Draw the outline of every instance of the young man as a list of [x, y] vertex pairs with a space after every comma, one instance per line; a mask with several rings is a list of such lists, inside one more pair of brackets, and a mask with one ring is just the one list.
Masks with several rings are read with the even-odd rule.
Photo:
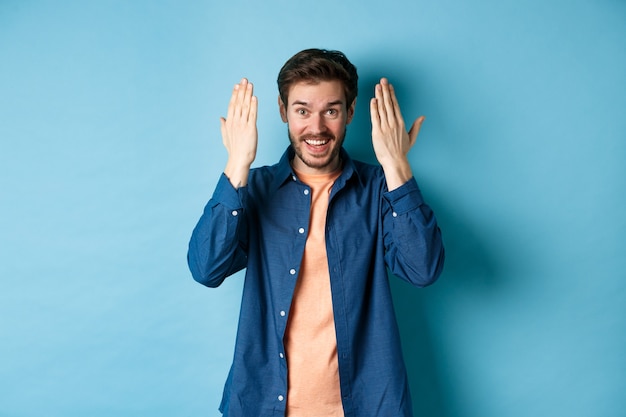
[[411, 401], [386, 270], [419, 287], [431, 284], [440, 274], [445, 256], [440, 232], [432, 210], [424, 203], [407, 158], [424, 118], [418, 118], [407, 133], [392, 85], [382, 78], [370, 103], [373, 148], [380, 167], [352, 160], [342, 147], [346, 130], [354, 115], [358, 81], [356, 69], [341, 52], [313, 49], [300, 52], [287, 61], [278, 75], [280, 116], [288, 126], [290, 145], [277, 165], [251, 169], [257, 149], [257, 102], [252, 85], [244, 78], [233, 90], [226, 118], [221, 118], [221, 134], [229, 156], [225, 170], [191, 237], [188, 259], [193, 278], [206, 286], [217, 287], [230, 275], [247, 267], [233, 363], [225, 387], [220, 410], [225, 416], [238, 417], [280, 416], [299, 417], [325, 416], [392, 417], [412, 416]]

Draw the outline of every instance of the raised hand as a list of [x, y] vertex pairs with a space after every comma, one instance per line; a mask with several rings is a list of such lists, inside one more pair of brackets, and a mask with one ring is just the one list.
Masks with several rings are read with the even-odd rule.
[[222, 140], [228, 154], [228, 159], [224, 173], [229, 179], [232, 185], [236, 188], [246, 185], [250, 167], [256, 156], [258, 133], [256, 124], [258, 104], [257, 99], [253, 94], [253, 85], [244, 78], [234, 87], [228, 108], [227, 118], [220, 117]]
[[407, 132], [393, 86], [383, 77], [375, 87], [375, 97], [370, 100], [370, 108], [372, 127], [372, 141], [375, 154], [385, 173], [388, 189], [392, 190], [402, 185], [412, 177], [412, 172], [408, 161], [407, 154], [416, 141], [418, 133], [425, 118], [421, 116], [414, 121], [409, 131]]

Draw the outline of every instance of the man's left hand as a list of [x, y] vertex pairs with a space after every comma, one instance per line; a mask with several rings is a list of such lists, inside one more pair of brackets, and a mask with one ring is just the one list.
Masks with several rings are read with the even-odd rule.
[[371, 99], [370, 104], [372, 127], [372, 141], [376, 157], [383, 168], [389, 191], [397, 188], [413, 177], [407, 155], [411, 147], [415, 144], [417, 136], [425, 117], [421, 116], [414, 121], [409, 131], [407, 132], [393, 86], [383, 77], [375, 87], [375, 97]]

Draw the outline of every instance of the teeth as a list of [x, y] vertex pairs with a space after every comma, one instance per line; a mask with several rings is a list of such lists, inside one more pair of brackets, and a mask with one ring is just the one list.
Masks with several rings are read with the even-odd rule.
[[329, 141], [323, 140], [306, 140], [305, 142], [310, 145], [315, 146], [319, 146], [324, 145]]

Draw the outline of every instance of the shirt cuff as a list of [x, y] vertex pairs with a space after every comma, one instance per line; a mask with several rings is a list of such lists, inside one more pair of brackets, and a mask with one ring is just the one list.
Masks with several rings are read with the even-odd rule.
[[424, 203], [424, 201], [420, 190], [414, 177], [413, 177], [401, 186], [391, 191], [384, 193], [384, 197], [388, 200], [394, 212], [398, 214], [402, 214], [416, 209]]
[[245, 197], [247, 194], [247, 187], [240, 187], [239, 189], [235, 189], [226, 175], [222, 173], [219, 179], [212, 199], [216, 204], [220, 204], [231, 210], [239, 210], [244, 207]]

